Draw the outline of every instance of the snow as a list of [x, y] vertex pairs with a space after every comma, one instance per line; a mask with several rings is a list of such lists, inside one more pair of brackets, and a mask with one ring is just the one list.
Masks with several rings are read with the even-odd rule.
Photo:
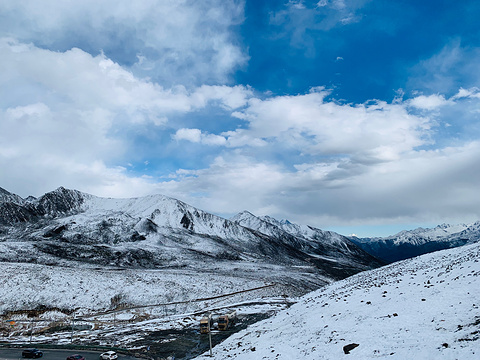
[[[235, 263], [227, 265], [225, 269], [213, 269], [207, 267], [200, 272], [193, 269], [132, 269], [48, 266], [37, 264], [11, 263], [0, 263], [0, 270], [3, 274], [0, 278], [0, 312], [3, 326], [0, 330], [4, 342], [15, 343], [44, 343], [59, 344], [71, 342], [71, 322], [75, 318], [75, 324], [89, 330], [75, 330], [75, 339], [77, 343], [111, 346], [120, 344], [129, 350], [139, 342], [144, 344], [144, 338], [150, 333], [161, 330], [183, 330], [187, 328], [192, 332], [198, 329], [198, 324], [202, 315], [208, 312], [220, 312], [224, 309], [238, 309], [243, 315], [254, 314], [265, 314], [280, 310], [294, 300], [281, 296], [286, 293], [284, 285], [265, 283], [263, 274], [275, 274], [280, 279], [292, 275], [282, 267], [276, 266]], [[28, 309], [42, 309], [33, 317], [29, 316]], [[54, 327], [63, 324], [58, 330], [42, 332], [49, 327]], [[7, 326], [11, 319], [17, 323], [13, 329]], [[299, 273], [297, 282], [302, 283], [303, 274]], [[30, 330], [34, 327], [34, 337], [30, 339]]]
[[349, 243], [348, 239], [341, 235], [336, 233], [315, 228], [310, 226], [294, 224], [286, 220], [279, 221], [269, 216], [257, 217], [246, 210], [229, 219], [232, 221], [243, 226], [254, 229], [268, 235], [274, 236], [277, 235], [279, 230], [283, 231], [291, 235], [311, 241], [320, 241], [324, 244], [330, 243], [331, 244], [345, 246], [346, 242]]
[[403, 231], [393, 236], [384, 239], [393, 239], [395, 244], [410, 243], [416, 245], [421, 245], [429, 241], [440, 240], [457, 233], [459, 233], [467, 229], [470, 226], [463, 224], [459, 224], [453, 225], [443, 224], [430, 229], [419, 228], [411, 231]]
[[79, 314], [108, 309], [112, 307], [112, 299], [116, 296], [120, 297], [121, 301], [133, 306], [150, 305], [178, 301], [186, 301], [265, 285], [264, 281], [250, 278], [247, 285], [243, 272], [239, 277], [232, 273], [228, 275], [228, 271], [215, 273], [206, 271], [199, 273], [194, 270], [171, 269], [155, 270], [74, 268], [31, 264], [0, 263], [0, 270], [3, 274], [0, 278], [0, 312], [24, 309], [31, 309], [41, 305], [63, 309], [70, 309], [75, 308]]
[[[34, 224], [20, 224], [18, 228], [6, 227], [0, 249], [0, 266], [0, 312], [19, 321], [18, 328], [8, 332], [8, 342], [25, 340], [29, 320], [24, 310], [44, 308], [48, 311], [38, 314], [38, 326], [59, 319], [84, 318], [87, 327], [92, 320], [103, 322], [102, 328], [76, 335], [84, 341], [120, 341], [127, 346], [152, 331], [198, 326], [198, 316], [207, 311], [236, 308], [239, 313], [268, 313], [287, 307], [287, 298], [282, 305], [282, 295], [297, 296], [325, 284], [329, 285], [300, 299], [297, 304], [269, 319], [246, 328], [215, 348], [216, 359], [336, 359], [344, 355], [342, 347], [353, 342], [360, 345], [351, 351], [355, 359], [387, 358], [392, 359], [473, 359], [478, 357], [475, 348], [479, 338], [480, 267], [479, 243], [427, 255], [356, 275], [333, 284], [328, 272], [316, 272], [309, 261], [270, 262], [258, 252], [257, 244], [269, 234], [282, 241], [272, 242], [276, 247], [286, 240], [291, 247], [301, 245], [312, 260], [326, 260], [325, 270], [355, 264], [359, 254], [349, 240], [337, 234], [268, 217], [258, 218], [247, 212], [241, 213], [230, 221], [202, 211], [179, 201], [160, 195], [130, 199], [107, 199], [77, 192], [61, 198], [67, 191], [61, 187], [51, 195], [40, 198], [46, 206], [54, 205], [55, 199], [61, 202], [53, 218], [46, 217]], [[463, 231], [479, 234], [480, 222], [469, 226], [441, 225], [434, 229], [416, 229], [413, 238], [437, 238], [443, 234], [464, 236]], [[144, 249], [155, 261], [156, 269], [135, 267], [136, 262], [115, 262], [115, 252], [121, 254]], [[76, 252], [73, 258], [57, 256], [54, 250], [41, 252], [42, 246], [52, 246], [65, 243], [65, 249]], [[34, 341], [68, 341], [70, 333], [39, 335]], [[218, 295], [271, 284], [275, 286], [226, 298], [213, 298]], [[240, 257], [228, 260], [220, 256], [226, 250], [238, 250]], [[133, 308], [114, 315], [103, 311], [126, 307]], [[62, 238], [46, 236], [63, 226]], [[112, 317], [114, 322], [123, 322], [120, 329], [111, 327]], [[356, 269], [367, 268], [362, 262]]]
[[[301, 298], [297, 304], [271, 318], [248, 327], [214, 348], [214, 359], [332, 359], [344, 357], [343, 346], [353, 343], [360, 344], [350, 353], [355, 360], [370, 359], [480, 359], [479, 341], [480, 325], [480, 243], [471, 245], [442, 251], [407, 260], [374, 270], [364, 272], [334, 283]], [[207, 353], [197, 359], [210, 358]]]
[[200, 210], [180, 201], [161, 195], [154, 195], [138, 198], [121, 199], [107, 198], [102, 198], [89, 195], [86, 200], [83, 206], [85, 210], [90, 209], [94, 211], [86, 212], [95, 216], [107, 214], [114, 216], [118, 214], [127, 214], [134, 219], [147, 218], [155, 222], [159, 227], [178, 228], [184, 215], [188, 214], [193, 217], [204, 221], [195, 221], [195, 231], [196, 233], [220, 236], [226, 231], [223, 225], [227, 220]]

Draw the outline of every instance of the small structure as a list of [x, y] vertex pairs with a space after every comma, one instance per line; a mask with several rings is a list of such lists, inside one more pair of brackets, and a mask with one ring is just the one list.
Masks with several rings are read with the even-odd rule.
[[200, 323], [200, 333], [202, 334], [206, 334], [210, 332], [212, 324], [213, 324], [212, 318], [212, 314], [211, 313], [207, 316], [205, 316], [201, 318]]
[[236, 317], [236, 311], [231, 311], [233, 312], [222, 315], [218, 318], [218, 330], [224, 331], [228, 329], [234, 322]]

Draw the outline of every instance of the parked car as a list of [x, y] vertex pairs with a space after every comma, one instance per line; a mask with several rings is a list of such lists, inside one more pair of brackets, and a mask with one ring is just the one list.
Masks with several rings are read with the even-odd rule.
[[35, 348], [31, 348], [33, 349], [26, 349], [22, 351], [22, 357], [27, 358], [39, 358], [43, 356], [43, 352]]
[[102, 353], [100, 356], [100, 360], [116, 360], [118, 359], [118, 355], [113, 351], [109, 351]]
[[85, 360], [85, 359], [82, 355], [76, 354], [69, 356], [65, 359], [68, 360]]

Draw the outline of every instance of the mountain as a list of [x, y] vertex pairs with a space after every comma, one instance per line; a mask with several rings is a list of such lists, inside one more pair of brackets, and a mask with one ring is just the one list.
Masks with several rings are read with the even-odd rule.
[[19, 196], [11, 193], [4, 189], [0, 187], [0, 204], [9, 202], [12, 203], [20, 204], [20, 205], [24, 203], [24, 200]]
[[244, 211], [231, 218], [233, 222], [243, 226], [257, 231], [274, 238], [287, 245], [300, 250], [309, 256], [308, 261], [316, 266], [326, 272], [336, 269], [340, 275], [336, 279], [345, 277], [356, 273], [361, 268], [365, 269], [370, 268], [377, 267], [383, 263], [362, 250], [346, 237], [336, 233], [328, 231], [324, 231], [310, 226], [293, 224], [287, 221], [279, 221], [269, 216], [257, 217], [247, 211]]
[[340, 235], [311, 228], [304, 234], [288, 231], [274, 223], [272, 218], [269, 223], [262, 219], [257, 220], [265, 223], [265, 228], [250, 227], [238, 220], [228, 220], [206, 212], [175, 199], [160, 195], [126, 199], [101, 198], [75, 190], [71, 190], [61, 187], [38, 198], [23, 199], [6, 191], [2, 191], [0, 219], [0, 262], [18, 262], [63, 267], [107, 267], [127, 269], [159, 269], [172, 268], [197, 270], [199, 277], [211, 272], [217, 274], [230, 271], [232, 263], [238, 268], [237, 276], [252, 279], [252, 271], [262, 281], [284, 284], [288, 295], [296, 295], [364, 270], [380, 266], [382, 262], [377, 260]]
[[[348, 351], [352, 359], [458, 359], [471, 360], [479, 358], [480, 332], [479, 300], [480, 296], [480, 242], [474, 244], [424, 255], [358, 274], [334, 283], [302, 297], [298, 303], [268, 319], [258, 322], [235, 334], [213, 349], [213, 359], [226, 359], [239, 360], [262, 359], [268, 360], [289, 359], [320, 360], [343, 358]], [[208, 352], [196, 359], [212, 359]]]
[[409, 231], [402, 231], [395, 235], [383, 238], [363, 238], [351, 237], [350, 239], [361, 248], [374, 256], [383, 260], [389, 263], [436, 251], [460, 246], [478, 241], [480, 238], [480, 221], [469, 225], [462, 224], [454, 225], [443, 224], [431, 229], [420, 228]]
[[[345, 236], [311, 227], [242, 212], [231, 219], [224, 219], [172, 198], [158, 195], [127, 199], [103, 198], [61, 187], [40, 197], [23, 199], [2, 189], [0, 200], [0, 304], [0, 332], [6, 341], [17, 343], [36, 342], [70, 343], [74, 335], [78, 344], [119, 345], [139, 349], [156, 348], [156, 357], [164, 357], [166, 343], [184, 344], [181, 352], [191, 357], [204, 351], [206, 343], [198, 340], [198, 320], [204, 314], [238, 310], [239, 318], [235, 331], [286, 308], [312, 290], [322, 289], [301, 299], [299, 304], [253, 330], [255, 338], [244, 332], [240, 341], [226, 343], [221, 358], [234, 358], [241, 355], [248, 359], [337, 358], [344, 342], [358, 342], [361, 346], [354, 350], [366, 358], [394, 354], [403, 359], [413, 333], [415, 350], [419, 348], [418, 341], [428, 336], [435, 340], [433, 352], [452, 351], [452, 358], [469, 358], [470, 345], [478, 339], [473, 326], [478, 326], [478, 319], [472, 317], [478, 295], [478, 243], [444, 252], [379, 268], [383, 263], [365, 252]], [[92, 330], [72, 335], [72, 314], [75, 320]], [[475, 232], [467, 227], [459, 232], [452, 230], [450, 236], [462, 238]], [[425, 335], [418, 335], [417, 327], [429, 325]], [[387, 319], [402, 319], [400, 323], [389, 323]], [[8, 324], [12, 319], [17, 323], [13, 329]], [[159, 336], [169, 337], [163, 342], [159, 341]], [[185, 343], [185, 336], [194, 342]]]

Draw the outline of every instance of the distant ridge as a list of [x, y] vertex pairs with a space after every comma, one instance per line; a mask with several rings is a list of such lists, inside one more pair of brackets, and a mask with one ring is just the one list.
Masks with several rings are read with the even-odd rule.
[[454, 225], [442, 224], [430, 229], [419, 228], [411, 231], [402, 231], [395, 235], [383, 238], [362, 238], [350, 237], [350, 239], [364, 250], [373, 255], [389, 263], [440, 250], [457, 247], [476, 242], [480, 239], [480, 221], [468, 225], [464, 224]]

